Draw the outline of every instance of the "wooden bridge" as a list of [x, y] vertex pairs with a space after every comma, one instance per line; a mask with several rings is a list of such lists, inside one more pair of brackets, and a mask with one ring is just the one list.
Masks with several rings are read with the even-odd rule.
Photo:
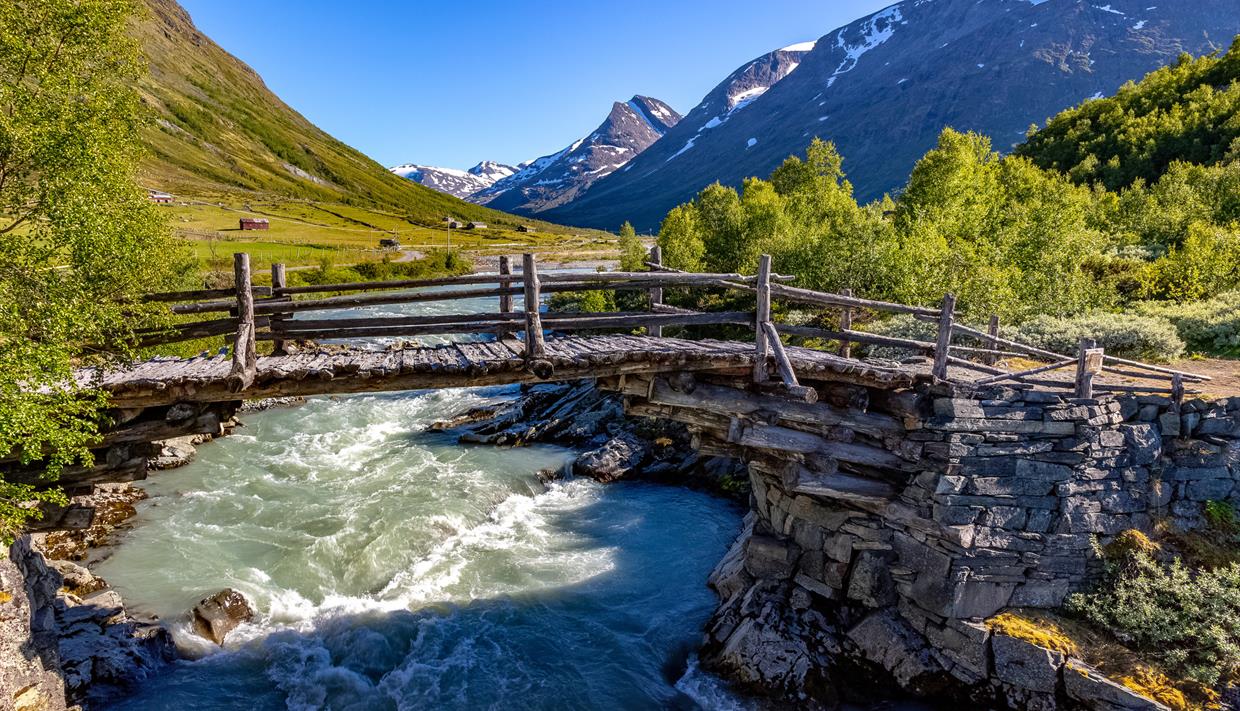
[[[174, 315], [220, 315], [140, 334], [145, 346], [223, 335], [231, 337], [231, 351], [185, 359], [161, 357], [116, 370], [81, 370], [79, 381], [103, 387], [116, 408], [141, 408], [183, 402], [218, 402], [278, 396], [441, 388], [666, 372], [707, 371], [744, 377], [758, 388], [813, 402], [817, 392], [801, 380], [848, 382], [894, 388], [936, 380], [981, 386], [1005, 382], [1070, 391], [1078, 398], [1119, 391], [1184, 395], [1185, 385], [1209, 378], [1111, 356], [1085, 341], [1075, 355], [1054, 353], [999, 336], [997, 318], [985, 332], [957, 321], [954, 296], [947, 294], [937, 309], [806, 290], [789, 285], [793, 278], [772, 273], [770, 257], [762, 256], [757, 275], [683, 273], [663, 268], [655, 247], [648, 272], [539, 272], [534, 255], [524, 255], [520, 272], [514, 275], [507, 257], [501, 259], [499, 273], [410, 280], [287, 287], [283, 265], [272, 266], [272, 287], [254, 286], [247, 254], [235, 254], [235, 288], [148, 295], [148, 301], [171, 303]], [[648, 311], [613, 313], [543, 313], [540, 308], [543, 295], [604, 290], [646, 292]], [[481, 297], [496, 298], [497, 312], [422, 316], [322, 318], [327, 313], [382, 305], [459, 301]], [[884, 336], [853, 330], [852, 323], [862, 310], [903, 314], [935, 324], [934, 342]], [[752, 294], [753, 310], [700, 312], [665, 305], [663, 292], [670, 289]], [[772, 301], [826, 309], [832, 325], [780, 323], [772, 318]], [[753, 340], [742, 342], [665, 336], [665, 329], [691, 330], [705, 326], [752, 329]], [[431, 335], [466, 335], [466, 339], [434, 347], [403, 342], [383, 348], [356, 345], [359, 339], [420, 337]], [[902, 349], [929, 356], [900, 362], [854, 359], [854, 344]], [[1017, 372], [1000, 366], [1014, 358], [1040, 363]], [[259, 341], [271, 341], [271, 355], [258, 356]], [[514, 308], [515, 296], [524, 297], [520, 311]], [[591, 331], [611, 331], [603, 335], [579, 335]], [[807, 347], [827, 343], [830, 349]]]

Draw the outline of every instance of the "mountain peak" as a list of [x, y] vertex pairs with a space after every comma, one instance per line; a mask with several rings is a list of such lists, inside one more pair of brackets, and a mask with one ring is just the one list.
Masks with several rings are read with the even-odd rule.
[[593, 132], [560, 151], [522, 165], [519, 171], [471, 197], [473, 201], [503, 210], [527, 214], [566, 203], [596, 181], [621, 168], [677, 125], [682, 117], [663, 101], [643, 95], [635, 95], [627, 101], [614, 102], [608, 116]]

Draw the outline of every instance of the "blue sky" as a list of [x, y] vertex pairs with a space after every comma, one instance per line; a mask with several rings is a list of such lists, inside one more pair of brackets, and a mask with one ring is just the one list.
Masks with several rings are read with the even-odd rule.
[[379, 2], [327, 0], [180, 0], [203, 32], [258, 71], [276, 94], [318, 126], [387, 166], [408, 162], [466, 168], [483, 159], [514, 163], [552, 152], [593, 130], [616, 102], [641, 93], [661, 99], [684, 114], [733, 69], [766, 51], [822, 36], [833, 29], [890, 4], [893, 0], [755, 0], [585, 2], [513, 0]]

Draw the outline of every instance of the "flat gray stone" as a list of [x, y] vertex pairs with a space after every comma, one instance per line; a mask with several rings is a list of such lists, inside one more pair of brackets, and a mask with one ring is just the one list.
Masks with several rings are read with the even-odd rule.
[[1004, 683], [1042, 694], [1054, 694], [1058, 685], [1059, 671], [1064, 662], [1064, 657], [1061, 653], [1043, 648], [1023, 640], [997, 633], [992, 636], [991, 645], [993, 655], [995, 676]]

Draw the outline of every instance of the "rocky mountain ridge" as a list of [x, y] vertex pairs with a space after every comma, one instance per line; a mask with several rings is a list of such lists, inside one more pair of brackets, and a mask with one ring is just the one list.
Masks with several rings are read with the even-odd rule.
[[640, 230], [655, 230], [666, 212], [715, 180], [736, 187], [747, 176], [765, 176], [789, 155], [802, 153], [814, 136], [834, 141], [845, 159], [845, 168], [860, 200], [867, 201], [901, 188], [915, 162], [931, 147], [944, 127], [978, 131], [992, 137], [1001, 152], [1022, 140], [1029, 126], [1084, 100], [1114, 93], [1120, 86], [1176, 59], [1181, 53], [1202, 54], [1228, 47], [1240, 29], [1240, 14], [1229, 0], [1187, 0], [1173, 5], [1121, 0], [1104, 3], [1076, 0], [906, 0], [823, 35], [777, 83], [741, 104], [728, 89], [739, 73], [764, 71], [763, 57], [744, 66], [708, 94], [681, 122], [641, 155], [568, 202], [539, 213], [539, 218], [607, 229], [628, 219]]
[[483, 161], [465, 171], [457, 169], [415, 164], [406, 164], [390, 168], [392, 173], [438, 191], [463, 199], [492, 186], [497, 182], [516, 173], [520, 168], [492, 161]]

